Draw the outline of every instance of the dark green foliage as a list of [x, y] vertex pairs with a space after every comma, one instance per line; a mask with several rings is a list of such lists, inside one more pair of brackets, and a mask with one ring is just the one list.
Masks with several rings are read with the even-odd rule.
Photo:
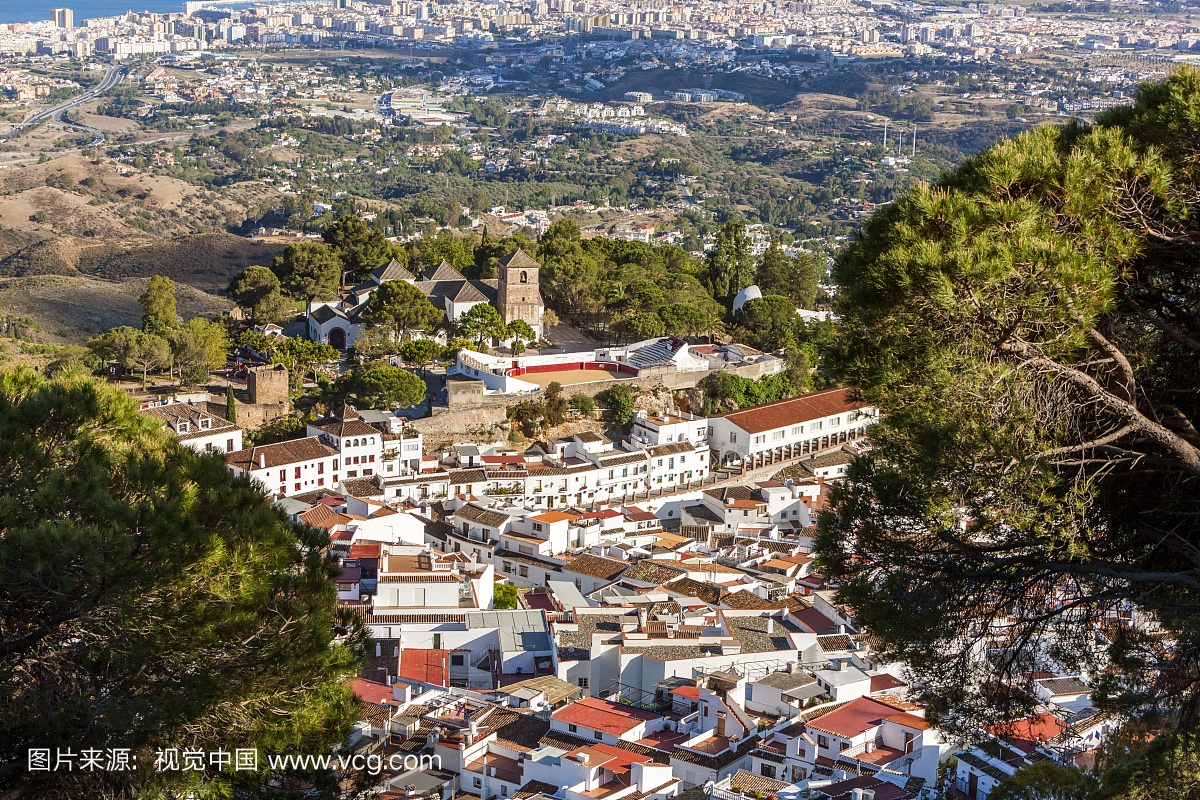
[[1158, 725], [1131, 722], [1115, 733], [1101, 748], [1097, 755], [1096, 770], [1101, 776], [1102, 790], [1094, 796], [1104, 800], [1155, 800], [1165, 797], [1193, 800], [1200, 796], [1200, 757], [1191, 739], [1175, 732], [1163, 734]]
[[814, 256], [808, 253], [801, 253], [794, 257], [788, 256], [776, 240], [763, 255], [758, 263], [756, 281], [764, 296], [779, 295], [786, 297], [796, 308], [814, 309], [818, 290], [818, 283], [821, 270]]
[[250, 266], [237, 275], [230, 283], [227, 292], [228, 297], [241, 307], [250, 311], [251, 319], [255, 324], [282, 323], [295, 313], [290, 301], [283, 297], [279, 279], [270, 269], [260, 266]]
[[563, 395], [563, 386], [557, 382], [550, 382], [544, 391], [543, 402], [545, 409], [545, 421], [551, 428], [561, 424], [565, 421], [568, 407], [568, 401]]
[[534, 436], [544, 429], [560, 425], [565, 422], [569, 403], [562, 393], [562, 385], [557, 382], [551, 382], [537, 399], [523, 401], [507, 408], [507, 417], [517, 423], [527, 436]]
[[621, 327], [628, 337], [634, 341], [649, 339], [662, 336], [665, 332], [666, 326], [662, 318], [658, 314], [647, 312], [640, 312], [622, 321]]
[[326, 244], [314, 242], [302, 242], [288, 246], [275, 260], [271, 268], [279, 278], [284, 291], [295, 297], [301, 298], [311, 305], [312, 300], [331, 299], [336, 295], [341, 283], [343, 264], [335, 251]]
[[1021, 769], [1014, 775], [1003, 778], [988, 794], [989, 800], [1090, 800], [1099, 794], [1100, 782], [1096, 777], [1073, 766], [1065, 766], [1047, 760], [1037, 762], [1028, 767]]
[[231, 384], [226, 390], [226, 419], [231, 423], [237, 423], [236, 405], [236, 401], [234, 389]]
[[697, 335], [712, 330], [714, 318], [718, 323], [723, 312], [699, 278], [705, 271], [703, 265], [692, 263], [684, 250], [674, 246], [658, 246], [637, 242], [599, 237], [581, 240], [577, 224], [569, 220], [557, 220], [538, 243], [537, 257], [541, 259], [541, 290], [548, 306], [571, 315], [573, 322], [590, 328], [602, 335], [614, 327], [618, 328], [626, 339], [642, 339], [669, 333], [680, 335]]
[[246, 447], [275, 443], [304, 436], [306, 431], [306, 423], [311, 420], [298, 412], [294, 412], [277, 419], [253, 431], [247, 431], [244, 436]]
[[633, 420], [635, 412], [635, 395], [632, 389], [627, 386], [619, 384], [597, 395], [597, 398], [609, 412], [616, 423], [622, 426], [628, 426]]
[[[836, 264], [842, 332], [834, 350], [837, 370], [886, 416], [871, 434], [875, 448], [855, 464], [822, 520], [818, 544], [822, 571], [840, 584], [839, 595], [894, 657], [914, 667], [931, 701], [930, 716], [953, 728], [1028, 714], [1027, 695], [1003, 687], [1026, 688], [1035, 642], [1052, 639], [1057, 662], [1096, 677], [1095, 704], [1161, 714], [1169, 726], [1195, 732], [1200, 655], [1200, 571], [1196, 560], [1200, 467], [1200, 285], [1195, 260], [1200, 74], [1184, 67], [1162, 85], [1145, 87], [1134, 107], [1107, 115], [1097, 127], [1037, 128], [971, 159], [937, 185], [915, 190], [878, 214]], [[1106, 644], [1097, 643], [1092, 627], [1131, 604], [1164, 628], [1164, 639], [1123, 625]], [[975, 638], [999, 617], [1014, 647], [984, 655]]]
[[172, 359], [171, 349], [166, 339], [158, 335], [146, 333], [127, 326], [111, 329], [89, 341], [87, 347], [95, 362], [102, 365], [110, 361], [116, 361], [122, 368], [141, 373], [143, 387], [145, 387], [148, 374], [170, 366]]
[[794, 344], [795, 340], [793, 331], [800, 319], [791, 300], [784, 296], [767, 294], [760, 298], [750, 300], [745, 303], [738, 315], [739, 323], [747, 331], [747, 343], [757, 348], [768, 351]]
[[378, 325], [388, 330], [398, 343], [406, 342], [415, 331], [430, 332], [442, 324], [445, 315], [431, 303], [426, 295], [409, 282], [396, 280], [385, 283], [372, 293], [362, 313], [364, 319], [373, 325]]
[[708, 286], [714, 297], [724, 300], [725, 304], [729, 305], [740, 290], [754, 283], [754, 262], [750, 249], [750, 242], [746, 234], [745, 224], [739, 220], [731, 220], [725, 223], [717, 235], [715, 246], [707, 255], [708, 278]]
[[150, 278], [146, 289], [139, 298], [142, 309], [142, 330], [146, 333], [166, 338], [180, 323], [177, 315], [174, 282], [166, 277], [157, 275]]
[[353, 397], [361, 407], [385, 409], [406, 408], [422, 403], [426, 396], [426, 384], [420, 377], [405, 369], [380, 362], [375, 362], [358, 367], [338, 380], [336, 391], [341, 395]]
[[461, 335], [472, 342], [475, 350], [482, 353], [488, 352], [490, 339], [504, 339], [507, 331], [499, 311], [490, 304], [481, 302], [472, 307], [457, 320], [456, 326]]
[[440, 356], [442, 348], [436, 341], [424, 338], [411, 339], [400, 346], [399, 354], [406, 362], [423, 368], [427, 363], [436, 359]]
[[434, 236], [422, 239], [419, 245], [417, 259], [420, 268], [427, 269], [436, 267], [444, 260], [457, 270], [465, 274], [471, 271], [475, 264], [475, 255], [469, 241], [448, 231], [443, 231]]
[[755, 380], [720, 371], [711, 373], [702, 380], [699, 386], [704, 392], [704, 413], [708, 415], [755, 406], [794, 396], [799, 394], [799, 388], [793, 375], [787, 371]]
[[335, 363], [341, 358], [336, 348], [326, 343], [318, 343], [294, 337], [289, 337], [275, 342], [270, 357], [272, 363], [285, 365], [294, 375], [300, 375], [306, 370], [310, 371], [313, 382], [318, 381], [318, 369], [323, 365]]
[[574, 395], [570, 400], [570, 406], [584, 416], [589, 417], [594, 413], [595, 407], [595, 403], [592, 397], [585, 394], [580, 393]]
[[708, 317], [702, 309], [691, 303], [663, 305], [658, 311], [658, 315], [663, 320], [665, 333], [682, 338], [698, 336], [706, 332]]
[[224, 326], [219, 323], [199, 318], [193, 318], [173, 332], [170, 339], [170, 346], [176, 370], [185, 384], [199, 384], [206, 380], [210, 372], [225, 365], [230, 347], [228, 335]]
[[[51, 383], [28, 371], [0, 373], [0, 517], [5, 521], [0, 543], [0, 714], [0, 763], [25, 765], [27, 746], [56, 749], [131, 748], [145, 769], [121, 773], [31, 773], [22, 768], [0, 771], [0, 787], [47, 799], [187, 793], [192, 788], [213, 796], [255, 795], [269, 776], [264, 773], [153, 772], [155, 746], [206, 750], [256, 747], [265, 752], [318, 753], [340, 743], [359, 712], [344, 679], [356, 673], [365, 637], [356, 622], [335, 621], [333, 571], [326, 532], [289, 523], [252, 484], [231, 477], [222, 461], [181, 447], [124, 394], [80, 377]], [[330, 643], [335, 624], [342, 625], [354, 650]]]
[[343, 269], [349, 272], [354, 281], [364, 281], [372, 271], [395, 258], [403, 265], [407, 265], [407, 254], [402, 248], [392, 245], [378, 229], [371, 228], [361, 217], [351, 214], [342, 217], [328, 225], [322, 233], [323, 241], [334, 249], [343, 264]]

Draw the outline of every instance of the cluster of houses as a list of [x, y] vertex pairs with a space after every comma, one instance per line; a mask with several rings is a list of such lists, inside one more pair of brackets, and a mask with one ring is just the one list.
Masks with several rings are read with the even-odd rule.
[[[639, 414], [624, 442], [589, 433], [540, 441], [522, 453], [468, 442], [426, 455], [420, 435], [390, 413], [344, 407], [291, 441], [242, 449], [239, 428], [187, 402], [146, 409], [191, 448], [224, 452], [230, 471], [256, 481], [286, 515], [328, 531], [339, 564], [338, 602], [360, 615], [376, 644], [354, 687], [362, 715], [350, 745], [371, 754], [439, 757], [426, 763], [406, 760], [380, 776], [382, 797], [572, 800], [655, 800], [697, 791], [725, 800], [814, 797], [901, 800], [928, 798], [951, 789], [972, 800], [986, 797], [999, 780], [1041, 759], [1085, 765], [1117, 722], [1092, 708], [1087, 677], [1047, 671], [1030, 675], [1043, 711], [1009, 726], [987, 730], [969, 744], [952, 741], [928, 722], [903, 666], [882, 656], [813, 565], [814, 523], [877, 413], [842, 389], [706, 418], [682, 413]], [[737, 476], [716, 468], [731, 451], [744, 461]], [[791, 477], [769, 479], [784, 462]], [[499, 585], [518, 597], [499, 603]], [[769, 467], [760, 481], [745, 470]]]

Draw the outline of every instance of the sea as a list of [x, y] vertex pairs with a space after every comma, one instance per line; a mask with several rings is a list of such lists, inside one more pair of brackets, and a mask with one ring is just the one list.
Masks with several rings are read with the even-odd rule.
[[88, 18], [117, 16], [131, 10], [163, 13], [170, 12], [179, 13], [184, 10], [184, 0], [58, 0], [0, 0], [0, 24], [38, 21], [51, 19], [51, 10], [56, 7], [68, 7], [74, 11], [74, 19], [77, 25]]

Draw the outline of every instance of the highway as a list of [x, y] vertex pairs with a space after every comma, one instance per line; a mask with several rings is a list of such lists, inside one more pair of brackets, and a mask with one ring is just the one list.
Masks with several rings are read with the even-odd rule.
[[[125, 74], [124, 66], [113, 65], [99, 83], [87, 91], [56, 106], [39, 111], [8, 131], [0, 134], [0, 138], [13, 137], [48, 119], [53, 118], [63, 121], [63, 115], [71, 109], [99, 97], [118, 84]], [[74, 127], [91, 129], [69, 123]], [[98, 138], [103, 142], [103, 136], [97, 133]]]

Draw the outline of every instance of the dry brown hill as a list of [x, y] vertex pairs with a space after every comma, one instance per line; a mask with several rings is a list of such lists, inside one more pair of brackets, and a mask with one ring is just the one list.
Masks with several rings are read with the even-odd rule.
[[[79, 275], [37, 275], [21, 277], [0, 278], [0, 314], [32, 318], [40, 328], [39, 339], [81, 341], [110, 328], [123, 325], [140, 326], [141, 310], [137, 298], [145, 289], [146, 279], [112, 281]], [[221, 313], [231, 308], [228, 301], [185, 285], [179, 285], [176, 292], [178, 313], [185, 319]]]
[[147, 237], [96, 244], [67, 237], [37, 241], [16, 251], [0, 260], [0, 277], [23, 277], [41, 275], [84, 275], [116, 280], [164, 275], [179, 283], [212, 293], [222, 292], [234, 274], [250, 264], [268, 265], [285, 245], [278, 243], [261, 243], [224, 233], [211, 233], [154, 240]]
[[148, 171], [138, 171], [125, 164], [103, 159], [92, 161], [79, 154], [71, 154], [43, 163], [0, 172], [0, 229], [102, 239], [144, 235], [167, 236], [227, 229], [230, 224], [241, 224], [250, 206], [256, 206], [273, 194], [265, 184], [252, 182], [216, 191]]
[[165, 275], [176, 282], [209, 292], [223, 292], [232, 277], [247, 266], [255, 264], [268, 266], [286, 245], [276, 242], [260, 242], [224, 233], [209, 233], [146, 243], [133, 247], [121, 244], [101, 245], [82, 248], [75, 266], [80, 273], [111, 279], [144, 278], [154, 275]]

